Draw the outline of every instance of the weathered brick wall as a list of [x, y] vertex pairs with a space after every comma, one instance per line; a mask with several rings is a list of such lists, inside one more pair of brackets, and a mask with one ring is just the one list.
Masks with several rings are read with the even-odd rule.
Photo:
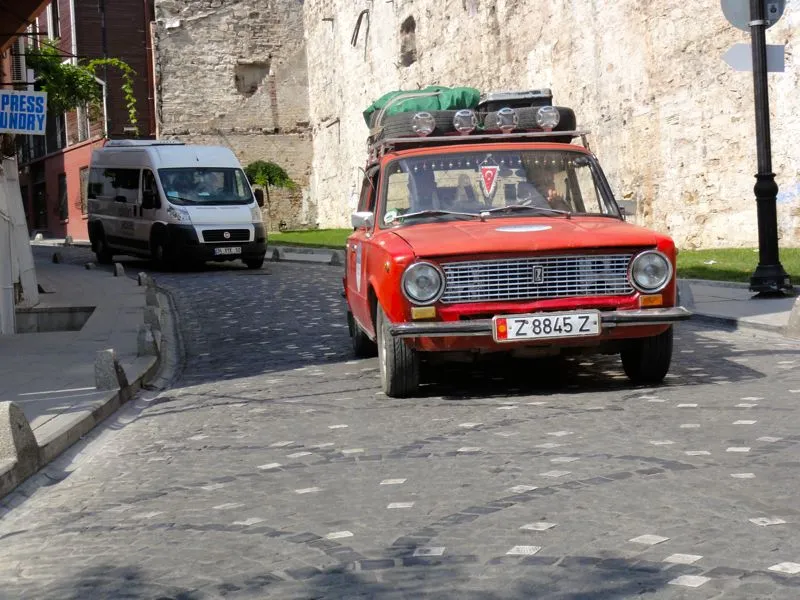
[[[351, 208], [349, 201], [364, 162], [367, 128], [360, 113], [377, 97], [393, 89], [414, 89], [432, 84], [473, 86], [483, 90], [551, 87], [557, 103], [575, 108], [579, 126], [593, 131], [590, 140], [605, 169], [618, 200], [632, 201], [637, 208], [636, 221], [673, 235], [682, 247], [755, 245], [757, 241], [756, 210], [752, 191], [756, 169], [752, 73], [732, 71], [721, 57], [734, 42], [749, 42], [749, 35], [732, 27], [724, 18], [718, 1], [709, 3], [571, 0], [415, 0], [367, 3], [362, 0], [306, 0], [304, 7], [314, 148], [313, 196], [317, 201], [321, 226], [346, 226]], [[786, 73], [770, 75], [774, 170], [781, 190], [778, 207], [781, 244], [786, 246], [800, 243], [800, 158], [794, 138], [800, 124], [797, 60], [791, 50], [799, 36], [800, 8], [789, 2], [783, 19], [767, 32], [768, 43], [787, 44]], [[369, 27], [363, 21], [355, 48], [351, 43], [357, 16], [369, 7]], [[411, 16], [415, 21], [414, 35], [401, 35], [401, 26]]]
[[272, 194], [270, 211], [265, 211], [275, 229], [282, 220], [290, 227], [316, 227], [316, 211], [311, 204], [308, 190], [312, 150], [309, 125], [308, 85], [302, 10], [302, 4], [296, 0], [156, 0], [156, 73], [159, 92], [158, 115], [161, 136], [196, 143], [222, 144], [232, 148], [244, 165], [255, 160], [273, 161], [283, 167], [299, 186], [297, 192]]

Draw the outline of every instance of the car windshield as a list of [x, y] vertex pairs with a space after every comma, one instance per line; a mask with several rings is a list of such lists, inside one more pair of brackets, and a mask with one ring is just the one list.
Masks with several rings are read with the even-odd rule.
[[[591, 158], [584, 153], [566, 150], [522, 150], [518, 151], [481, 151], [431, 155], [398, 159], [388, 164], [379, 224], [391, 227], [423, 221], [459, 219], [483, 213], [487, 218], [536, 216], [562, 218], [577, 215], [620, 216], [618, 208], [606, 192]], [[414, 218], [403, 218], [408, 214]]]
[[213, 167], [192, 167], [190, 168], [166, 168], [158, 170], [162, 186], [169, 201], [174, 204], [202, 204], [206, 205], [249, 204], [255, 201], [242, 169]]

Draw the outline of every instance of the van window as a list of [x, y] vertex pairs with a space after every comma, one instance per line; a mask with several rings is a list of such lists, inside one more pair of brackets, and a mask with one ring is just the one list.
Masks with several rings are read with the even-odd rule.
[[129, 203], [137, 203], [139, 195], [140, 169], [124, 169], [114, 168], [92, 167], [90, 172], [89, 185], [89, 197], [101, 200], [113, 201], [123, 198]]
[[245, 175], [241, 169], [231, 168], [205, 167], [191, 167], [189, 168], [167, 168], [158, 170], [158, 175], [165, 193], [169, 201], [174, 204], [202, 204], [213, 205], [236, 204], [249, 204], [255, 201], [246, 179]]

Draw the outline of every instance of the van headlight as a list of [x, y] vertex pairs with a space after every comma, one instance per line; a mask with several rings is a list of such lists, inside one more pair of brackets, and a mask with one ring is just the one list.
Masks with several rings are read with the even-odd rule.
[[430, 304], [436, 301], [440, 297], [444, 290], [444, 276], [438, 267], [431, 263], [425, 262], [416, 262], [408, 267], [405, 271], [402, 277], [401, 285], [403, 292], [410, 302], [417, 304]]
[[260, 207], [256, 204], [250, 207], [251, 213], [252, 223], [259, 223], [263, 222], [263, 215]]
[[189, 213], [187, 209], [182, 207], [178, 207], [170, 205], [167, 209], [167, 213], [170, 217], [179, 222], [187, 223], [191, 223], [191, 218]]
[[652, 250], [648, 250], [637, 255], [631, 263], [630, 270], [630, 277], [633, 284], [639, 291], [646, 293], [654, 293], [660, 291], [670, 282], [672, 275], [672, 265], [668, 258], [661, 252]]

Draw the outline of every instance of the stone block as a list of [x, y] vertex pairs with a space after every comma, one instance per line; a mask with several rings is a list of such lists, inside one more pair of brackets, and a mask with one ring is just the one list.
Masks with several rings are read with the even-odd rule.
[[146, 290], [146, 305], [151, 307], [160, 308], [160, 304], [157, 292], [153, 286], [148, 286]]
[[123, 265], [119, 263], [115, 262], [114, 265], [114, 270], [113, 275], [116, 277], [124, 277], [125, 275], [125, 271]]
[[146, 306], [144, 310], [144, 321], [146, 325], [150, 327], [154, 331], [161, 331], [161, 318], [162, 316], [160, 308], [151, 306]]
[[54, 252], [52, 256], [52, 261], [54, 264], [58, 264], [62, 262], [62, 256], [60, 252]]
[[91, 262], [88, 262], [84, 265], [87, 270], [92, 270], [96, 268], [96, 267], [95, 263]]
[[13, 402], [0, 402], [0, 462], [7, 460], [17, 461], [16, 468], [20, 477], [25, 477], [35, 472], [39, 466], [39, 454], [37, 442], [26, 418], [21, 408]]
[[685, 280], [678, 280], [677, 300], [677, 304], [690, 310], [694, 308], [695, 304], [693, 294], [689, 282]]
[[332, 266], [340, 266], [344, 265], [344, 252], [336, 250], [332, 252], [331, 257], [329, 264]]
[[138, 329], [137, 336], [137, 356], [150, 356], [157, 355], [158, 351], [152, 329], [145, 324], [141, 324]]
[[73, 245], [74, 241], [72, 236], [71, 235], [67, 235], [65, 238], [64, 246], [69, 246]]
[[152, 278], [148, 274], [144, 272], [140, 272], [137, 277], [138, 285], [141, 286], [152, 286], [154, 282], [153, 282]]
[[272, 251], [271, 261], [276, 262], [280, 261], [280, 253], [278, 249], [277, 248]]
[[800, 339], [800, 296], [795, 301], [791, 310], [788, 321], [786, 326], [785, 333], [788, 337]]
[[97, 351], [95, 363], [95, 384], [98, 390], [108, 390], [123, 389], [128, 386], [127, 377], [122, 366], [119, 362], [113, 349]]

